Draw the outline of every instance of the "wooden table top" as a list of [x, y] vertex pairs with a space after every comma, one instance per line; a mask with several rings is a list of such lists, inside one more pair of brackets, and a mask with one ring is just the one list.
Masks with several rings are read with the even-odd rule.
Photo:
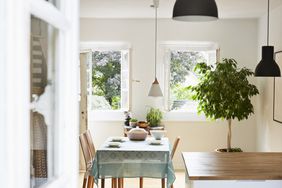
[[213, 152], [183, 152], [182, 155], [185, 165], [189, 180], [282, 180], [282, 153], [264, 152], [256, 152], [252, 153], [248, 152], [223, 153]]

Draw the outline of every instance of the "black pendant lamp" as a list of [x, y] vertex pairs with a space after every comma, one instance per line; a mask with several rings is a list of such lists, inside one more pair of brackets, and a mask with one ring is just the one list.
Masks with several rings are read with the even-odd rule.
[[176, 0], [173, 10], [173, 18], [174, 20], [183, 21], [192, 21], [190, 22], [197, 21], [210, 21], [217, 20], [218, 18], [218, 11], [217, 6], [215, 0]]
[[280, 77], [281, 75], [281, 73], [278, 64], [275, 62], [274, 57], [274, 46], [269, 46], [269, 0], [268, 1], [267, 20], [267, 46], [262, 46], [262, 59], [257, 66], [255, 70], [255, 76], [258, 77]]

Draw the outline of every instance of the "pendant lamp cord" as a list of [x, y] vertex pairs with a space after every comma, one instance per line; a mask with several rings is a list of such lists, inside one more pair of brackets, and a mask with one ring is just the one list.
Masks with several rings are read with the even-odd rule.
[[267, 46], [269, 46], [269, 18], [270, 4], [270, 0], [268, 0], [268, 5], [267, 18]]
[[155, 80], [156, 78], [156, 71], [157, 57], [157, 28], [158, 30], [157, 25], [157, 8], [158, 8], [156, 4], [154, 5], [155, 9]]

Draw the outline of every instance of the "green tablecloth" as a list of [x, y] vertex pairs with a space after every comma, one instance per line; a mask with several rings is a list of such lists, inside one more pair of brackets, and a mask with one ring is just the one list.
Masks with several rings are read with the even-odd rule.
[[121, 142], [121, 148], [112, 148], [108, 147], [108, 142], [111, 141], [111, 137], [96, 151], [96, 155], [93, 164], [91, 173], [95, 179], [95, 183], [98, 184], [98, 178], [135, 178], [139, 177], [158, 178], [167, 178], [167, 187], [169, 188], [175, 180], [174, 168], [170, 156], [170, 147], [168, 139], [164, 138], [161, 140], [162, 144], [160, 145], [151, 145], [150, 140], [154, 138], [149, 138], [144, 141], [131, 141], [127, 138], [123, 138], [125, 142]]

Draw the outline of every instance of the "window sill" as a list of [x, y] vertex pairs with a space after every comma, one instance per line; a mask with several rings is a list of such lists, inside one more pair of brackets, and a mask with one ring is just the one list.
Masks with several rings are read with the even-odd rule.
[[163, 122], [167, 122], [171, 121], [176, 122], [182, 122], [186, 121], [191, 122], [201, 122], [208, 121], [204, 115], [203, 114], [199, 115], [198, 116], [197, 112], [193, 112], [177, 111], [171, 111], [169, 112], [165, 112], [164, 115]]
[[91, 121], [124, 121], [125, 117], [124, 112], [126, 110], [107, 110], [103, 111], [89, 111], [88, 120]]

